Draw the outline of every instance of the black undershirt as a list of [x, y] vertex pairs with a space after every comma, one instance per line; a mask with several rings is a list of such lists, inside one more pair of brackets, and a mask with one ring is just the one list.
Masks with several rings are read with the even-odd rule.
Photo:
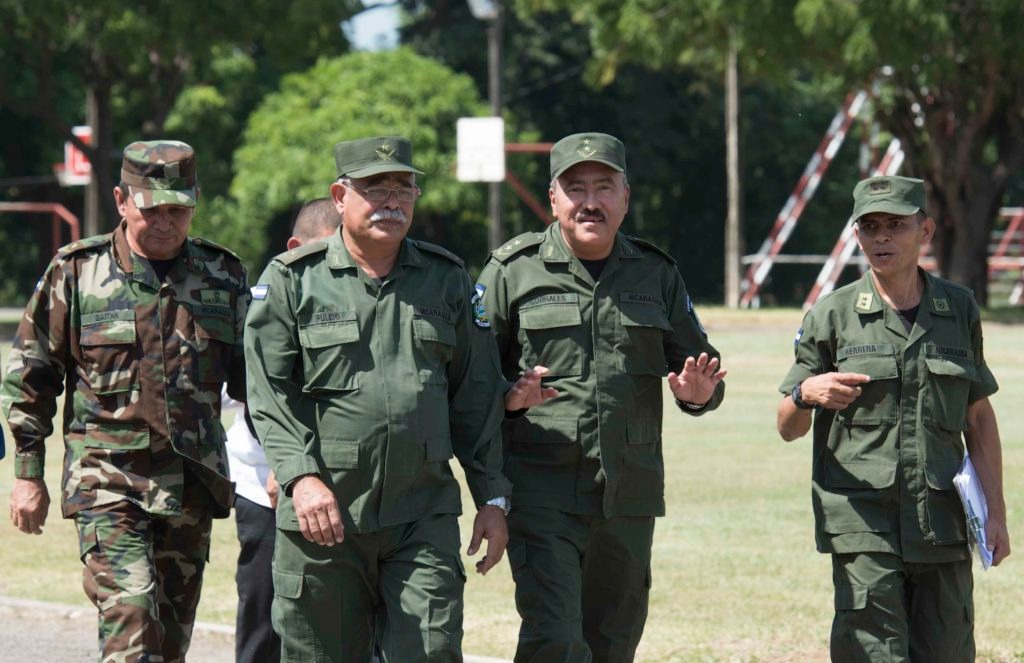
[[598, 280], [608, 259], [607, 256], [606, 258], [595, 260], [587, 260], [580, 258], [580, 261], [595, 282]]
[[156, 274], [159, 281], [163, 281], [172, 268], [178, 258], [177, 256], [173, 258], [161, 260], [153, 259], [147, 259]]
[[901, 310], [897, 309], [897, 313], [909, 333], [916, 321], [917, 315], [921, 304], [919, 304], [910, 308]]

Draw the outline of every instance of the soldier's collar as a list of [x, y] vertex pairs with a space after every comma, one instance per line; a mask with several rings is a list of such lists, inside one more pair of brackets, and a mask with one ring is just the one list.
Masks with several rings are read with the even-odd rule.
[[[566, 263], [570, 261], [573, 256], [562, 235], [558, 222], [554, 221], [545, 232], [545, 237], [540, 248], [540, 256], [545, 262]], [[616, 234], [612, 250], [608, 257], [616, 256], [620, 258], [638, 259], [642, 257], [642, 251], [620, 232]]]
[[[918, 270], [924, 279], [924, 288], [919, 306], [934, 315], [945, 316], [950, 316], [954, 315], [947, 295], [944, 289], [937, 287], [937, 283], [932, 276], [918, 266]], [[865, 273], [857, 284], [854, 302], [854, 308], [858, 313], [867, 314], [880, 312], [887, 306], [879, 294], [869, 271]]]
[[[340, 231], [329, 237], [327, 241], [328, 246], [326, 255], [327, 265], [330, 269], [337, 269], [356, 268], [357, 264], [345, 244]], [[420, 266], [425, 262], [422, 254], [409, 239], [405, 238], [401, 243], [396, 264], [405, 265]]]

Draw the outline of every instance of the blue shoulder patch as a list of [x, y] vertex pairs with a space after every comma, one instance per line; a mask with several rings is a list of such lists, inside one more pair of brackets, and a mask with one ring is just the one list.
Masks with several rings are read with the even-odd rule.
[[473, 320], [477, 327], [486, 329], [491, 327], [491, 323], [487, 315], [482, 299], [487, 287], [479, 283], [474, 286], [474, 292], [471, 298], [471, 302], [473, 314]]
[[269, 291], [269, 284], [259, 284], [251, 288], [251, 293], [253, 300], [265, 300]]

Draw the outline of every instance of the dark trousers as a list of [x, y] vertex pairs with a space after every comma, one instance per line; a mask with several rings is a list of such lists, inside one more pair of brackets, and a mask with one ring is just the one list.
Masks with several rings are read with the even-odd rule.
[[236, 623], [236, 663], [277, 663], [280, 659], [281, 641], [273, 630], [271, 620], [271, 609], [273, 598], [272, 564], [275, 535], [275, 511], [236, 495], [235, 504], [235, 513], [240, 550], [237, 564], [236, 581], [239, 600]]
[[516, 605], [522, 619], [515, 661], [521, 663], [631, 663], [645, 627], [651, 583], [651, 553], [655, 521], [654, 517], [604, 517], [579, 515], [541, 507], [514, 506], [508, 520], [510, 540], [507, 551], [515, 586]]

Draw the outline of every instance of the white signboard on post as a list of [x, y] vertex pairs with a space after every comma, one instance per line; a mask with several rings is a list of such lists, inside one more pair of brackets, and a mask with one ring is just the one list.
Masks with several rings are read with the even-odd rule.
[[474, 117], [457, 119], [457, 180], [465, 182], [500, 182], [505, 180], [505, 155], [504, 122], [502, 117]]

